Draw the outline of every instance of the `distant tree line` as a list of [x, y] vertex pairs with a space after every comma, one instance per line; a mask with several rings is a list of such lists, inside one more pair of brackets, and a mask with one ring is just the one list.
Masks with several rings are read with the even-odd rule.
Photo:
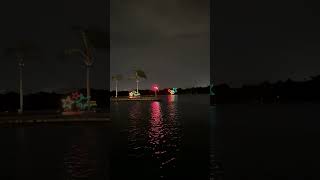
[[[312, 76], [309, 80], [301, 81], [296, 81], [289, 79], [272, 83], [267, 81], [261, 83], [249, 85], [244, 85], [239, 88], [233, 88], [226, 84], [214, 85], [213, 90], [216, 95], [215, 100], [216, 104], [231, 103], [287, 103], [320, 102], [320, 75], [316, 76]], [[39, 92], [37, 93], [29, 94], [24, 97], [25, 110], [61, 110], [61, 99], [70, 94], [49, 93], [45, 92]], [[4, 94], [0, 94], [0, 112], [8, 111], [11, 112], [16, 112], [19, 107], [19, 93], [13, 92], [9, 92]], [[110, 106], [109, 102], [110, 96], [115, 96], [116, 92], [104, 90], [92, 89], [92, 98], [96, 100], [98, 105], [98, 109], [107, 110], [108, 112]], [[181, 88], [177, 88], [177, 95], [190, 94], [205, 94], [209, 95], [210, 91], [210, 86], [205, 87]], [[154, 91], [150, 90], [138, 90], [144, 96], [154, 96]], [[164, 88], [157, 93], [160, 95], [169, 95], [168, 88]], [[117, 96], [129, 96], [129, 91], [120, 91]], [[86, 89], [81, 89], [79, 92], [86, 93]]]
[[[219, 104], [228, 103], [292, 103], [315, 102], [320, 102], [320, 75], [316, 76], [312, 76], [310, 79], [303, 81], [295, 81], [290, 79], [290, 78], [284, 81], [278, 81], [273, 83], [266, 81], [260, 83], [248, 85], [243, 85], [242, 87], [238, 88], [231, 87], [227, 84], [220, 84], [213, 87], [213, 91], [215, 94], [214, 101]], [[210, 94], [210, 86], [206, 87], [198, 87], [188, 88], [184, 89], [180, 88], [177, 89], [177, 95], [188, 94]], [[143, 95], [147, 95], [154, 96], [154, 91], [150, 90], [138, 90]], [[163, 95], [169, 95], [168, 89], [167, 88], [160, 90], [158, 94]], [[129, 91], [119, 91], [117, 96], [128, 96]], [[111, 91], [111, 96], [115, 96], [115, 91]]]
[[312, 76], [309, 80], [301, 81], [295, 81], [290, 79], [290, 78], [284, 81], [279, 81], [272, 83], [268, 81], [253, 85], [244, 85], [240, 88], [231, 88], [226, 84], [222, 84], [213, 88], [216, 94], [215, 99], [216, 103], [292, 103], [315, 102], [320, 102], [320, 75], [316, 76]]
[[[181, 88], [177, 88], [177, 95], [188, 94], [208, 94], [209, 90], [209, 86], [207, 87], [203, 87], [185, 88], [186, 89]], [[154, 90], [145, 90], [141, 89], [143, 90], [139, 90], [139, 93], [143, 96], [154, 96]], [[156, 93], [159, 95], [169, 95], [171, 94], [167, 91], [171, 88], [165, 88], [160, 90]], [[118, 96], [127, 96], [129, 95], [129, 91], [119, 91], [118, 94]], [[112, 91], [111, 94], [112, 97], [115, 97], [116, 95], [116, 91]]]

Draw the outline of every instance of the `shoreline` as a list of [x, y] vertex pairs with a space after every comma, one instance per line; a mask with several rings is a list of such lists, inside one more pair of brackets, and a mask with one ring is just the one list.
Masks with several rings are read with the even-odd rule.
[[161, 101], [161, 98], [159, 97], [149, 96], [145, 96], [134, 98], [125, 97], [121, 96], [122, 97], [112, 97], [109, 99], [113, 102], [122, 101]]
[[87, 113], [79, 115], [63, 115], [60, 113], [47, 113], [41, 112], [35, 113], [37, 112], [30, 113], [27, 112], [23, 114], [13, 113], [0, 113], [0, 124], [14, 124], [35, 123], [48, 123], [67, 122], [65, 123], [72, 122], [111, 122], [109, 113]]

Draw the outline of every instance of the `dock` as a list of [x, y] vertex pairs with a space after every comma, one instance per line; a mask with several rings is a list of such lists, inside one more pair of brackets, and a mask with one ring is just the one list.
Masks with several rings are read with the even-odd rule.
[[11, 113], [5, 114], [7, 113], [1, 113], [0, 120], [0, 125], [3, 124], [28, 124], [33, 123], [31, 124], [38, 123], [55, 123], [82, 122], [111, 122], [110, 118], [109, 113], [94, 113], [79, 115], [63, 115], [60, 113], [51, 113], [46, 114], [42, 113], [22, 114]]
[[142, 97], [137, 97], [133, 98], [125, 97], [111, 97], [111, 101], [117, 101], [115, 102], [120, 101], [160, 101], [162, 100], [158, 97], [152, 96], [144, 96]]

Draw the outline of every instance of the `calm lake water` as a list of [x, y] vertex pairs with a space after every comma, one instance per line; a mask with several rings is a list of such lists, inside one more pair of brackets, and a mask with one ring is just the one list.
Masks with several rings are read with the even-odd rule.
[[209, 96], [204, 95], [186, 96], [169, 95], [171, 96], [162, 96], [162, 102], [120, 102], [111, 104], [111, 108], [113, 124], [113, 137], [112, 166], [112, 179], [150, 179], [154, 180], [161, 179], [209, 179], [210, 164], [209, 115], [210, 117]]
[[216, 107], [215, 114], [214, 136], [215, 151], [221, 162], [223, 167], [225, 180], [241, 179], [246, 180], [320, 180], [320, 148], [319, 144], [320, 136], [320, 104], [274, 104], [272, 105], [221, 105]]
[[208, 96], [199, 95], [187, 96], [163, 96], [161, 102], [120, 102], [111, 104], [111, 113], [112, 123], [90, 123], [34, 125], [15, 127], [1, 127], [0, 134], [1, 141], [0, 156], [0, 179], [9, 180], [23, 179], [70, 180], [128, 180], [133, 179], [146, 180], [169, 179], [208, 180], [320, 180], [320, 148], [319, 144], [320, 134], [320, 105], [314, 104], [308, 104], [238, 105], [221, 105], [210, 108]]
[[114, 149], [112, 159], [112, 178], [117, 179], [178, 179], [245, 180], [320, 180], [320, 145], [320, 104], [289, 104], [219, 105], [215, 107], [208, 107], [208, 96], [165, 96], [163, 102], [148, 102], [124, 103], [112, 104], [114, 122], [113, 134], [117, 137], [113, 144]]
[[29, 179], [36, 180], [81, 180], [85, 179], [100, 180], [108, 180], [110, 176], [110, 161], [111, 139], [111, 131], [110, 124], [103, 124], [99, 123], [95, 124], [75, 124], [68, 123], [64, 124], [36, 125], [20, 127], [0, 127], [0, 169], [0, 180], [25, 180]]

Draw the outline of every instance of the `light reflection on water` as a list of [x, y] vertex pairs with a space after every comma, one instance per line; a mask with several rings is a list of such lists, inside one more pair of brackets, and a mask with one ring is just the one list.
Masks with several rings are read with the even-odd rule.
[[[151, 105], [151, 116], [150, 123], [151, 125], [148, 132], [149, 138], [149, 144], [153, 145], [154, 146], [153, 150], [155, 150], [160, 144], [161, 139], [164, 138], [164, 134], [163, 130], [164, 130], [160, 104], [159, 102], [152, 102]], [[157, 154], [159, 154], [159, 152], [154, 152]]]
[[158, 177], [165, 178], [166, 171], [171, 170], [176, 166], [177, 153], [180, 149], [181, 138], [182, 134], [182, 128], [180, 122], [178, 121], [179, 113], [177, 105], [177, 98], [174, 96], [168, 96], [166, 102], [157, 102], [155, 101], [148, 104], [148, 110], [146, 114], [146, 107], [142, 103], [138, 102], [129, 107], [129, 127], [128, 131], [129, 149], [129, 156], [139, 159], [147, 159], [151, 161], [152, 168], [157, 170], [158, 174]]
[[207, 96], [175, 95], [160, 96], [162, 101], [158, 102], [148, 101], [115, 102], [111, 104], [111, 116], [113, 123], [114, 138], [113, 145], [113, 175], [114, 179], [120, 179], [159, 180], [165, 179], [169, 180], [176, 179], [208, 179], [209, 173], [209, 134], [208, 109], [209, 105]]

